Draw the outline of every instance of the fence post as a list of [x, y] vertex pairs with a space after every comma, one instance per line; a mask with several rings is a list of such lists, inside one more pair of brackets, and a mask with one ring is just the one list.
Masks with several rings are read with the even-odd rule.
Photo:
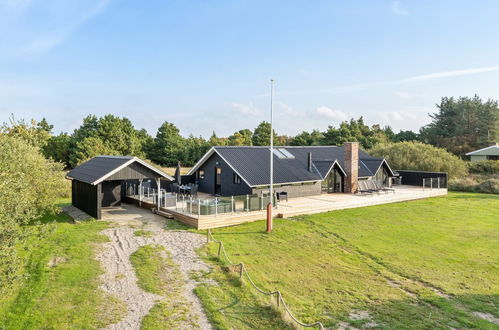
[[260, 210], [263, 210], [263, 191], [260, 196]]
[[425, 189], [425, 178], [423, 178], [423, 192]]
[[185, 212], [185, 197], [186, 196], [182, 195], [182, 212], [186, 213]]
[[240, 278], [242, 278], [243, 272], [243, 268], [244, 266], [242, 262], [240, 265], [240, 271], [239, 272]]
[[430, 178], [430, 187], [431, 191], [433, 188], [433, 184], [432, 181], [433, 183], [433, 178]]
[[175, 208], [178, 212], [178, 194], [175, 193]]
[[209, 243], [209, 229], [207, 229], [207, 243]]
[[250, 209], [249, 200], [249, 196], [247, 193], [246, 198], [246, 203], [247, 201], [246, 206], [246, 210], [248, 213]]
[[190, 196], [190, 209], [189, 213], [192, 214], [192, 196]]
[[234, 212], [234, 196], [231, 196], [231, 214], [235, 213]]
[[221, 250], [222, 246], [222, 242], [219, 243], [218, 254], [218, 258], [220, 258]]

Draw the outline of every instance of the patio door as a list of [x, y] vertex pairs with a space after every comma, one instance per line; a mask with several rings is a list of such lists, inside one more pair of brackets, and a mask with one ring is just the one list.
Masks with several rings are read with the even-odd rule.
[[221, 179], [222, 169], [219, 167], [215, 167], [215, 185], [214, 194], [216, 195], [220, 195], [221, 193]]

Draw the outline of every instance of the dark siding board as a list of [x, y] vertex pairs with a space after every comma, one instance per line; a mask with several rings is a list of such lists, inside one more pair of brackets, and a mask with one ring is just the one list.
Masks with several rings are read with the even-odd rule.
[[98, 186], [94, 186], [90, 184], [76, 180], [72, 180], [72, 205], [80, 209], [96, 219], [100, 219], [101, 216], [100, 211], [99, 195]]
[[221, 183], [221, 196], [234, 196], [251, 194], [251, 189], [241, 178], [241, 183], [235, 184], [233, 180], [235, 172], [219, 155], [215, 153], [200, 167], [200, 170], [204, 170], [205, 175], [204, 179], [198, 179], [197, 181], [199, 185], [199, 191], [205, 193], [214, 194], [215, 188], [215, 168], [219, 166], [222, 170]]
[[447, 173], [443, 172], [436, 172], [414, 171], [396, 170], [402, 178], [401, 182], [403, 185], [407, 185], [422, 186], [423, 184], [423, 178], [441, 178], [441, 187], [446, 189], [447, 185]]
[[120, 170], [107, 178], [106, 177], [106, 181], [111, 180], [122, 180], [137, 179], [135, 180], [144, 179], [155, 179], [161, 177], [161, 176], [139, 163], [135, 162]]

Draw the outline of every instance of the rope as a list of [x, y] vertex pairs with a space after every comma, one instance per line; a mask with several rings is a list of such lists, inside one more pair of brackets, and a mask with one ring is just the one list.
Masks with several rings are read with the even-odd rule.
[[208, 242], [210, 239], [214, 242], [219, 244], [218, 256], [221, 260], [220, 255], [222, 254], [228, 263], [232, 266], [240, 266], [240, 276], [245, 275], [251, 285], [259, 292], [266, 295], [272, 296], [277, 295], [277, 305], [279, 306], [281, 302], [285, 310], [290, 317], [294, 321], [303, 327], [317, 327], [322, 330], [325, 328], [321, 322], [316, 322], [308, 324], [304, 323], [299, 320], [294, 316], [285, 302], [283, 296], [279, 290], [273, 291], [266, 291], [257, 286], [252, 279], [249, 274], [245, 266], [242, 262], [237, 264], [232, 262], [229, 258], [226, 251], [222, 241], [215, 239], [210, 230], [208, 228], [207, 235]]

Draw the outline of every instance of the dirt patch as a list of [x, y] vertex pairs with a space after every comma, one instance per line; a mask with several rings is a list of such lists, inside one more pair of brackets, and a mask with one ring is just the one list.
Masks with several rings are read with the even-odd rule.
[[201, 260], [194, 251], [205, 243], [205, 238], [199, 234], [183, 231], [167, 231], [162, 228], [164, 221], [161, 217], [148, 212], [137, 209], [139, 215], [131, 216], [135, 222], [140, 218], [142, 225], [141, 229], [152, 233], [150, 237], [134, 235], [137, 229], [129, 227], [124, 214], [119, 215], [119, 227], [104, 230], [102, 234], [110, 238], [110, 242], [104, 243], [101, 250], [96, 257], [101, 263], [105, 272], [101, 277], [103, 290], [115, 296], [127, 305], [127, 314], [120, 322], [107, 327], [107, 329], [140, 329], [141, 322], [153, 306], [164, 298], [160, 295], [149, 293], [138, 287], [135, 271], [129, 259], [130, 255], [140, 247], [146, 245], [159, 245], [164, 247], [171, 253], [173, 261], [178, 265], [183, 278], [182, 280], [183, 286], [175, 289], [181, 290], [182, 294], [190, 305], [191, 313], [197, 324], [192, 328], [212, 329], [199, 300], [193, 291], [198, 283], [188, 275], [193, 272], [210, 270]]
[[499, 325], [499, 318], [497, 318], [493, 315], [489, 313], [477, 312], [472, 312], [472, 314], [479, 318], [486, 320], [497, 325]]
[[67, 262], [67, 259], [64, 257], [53, 257], [52, 260], [51, 258], [47, 264], [48, 267], [52, 268], [57, 266], [58, 264]]

